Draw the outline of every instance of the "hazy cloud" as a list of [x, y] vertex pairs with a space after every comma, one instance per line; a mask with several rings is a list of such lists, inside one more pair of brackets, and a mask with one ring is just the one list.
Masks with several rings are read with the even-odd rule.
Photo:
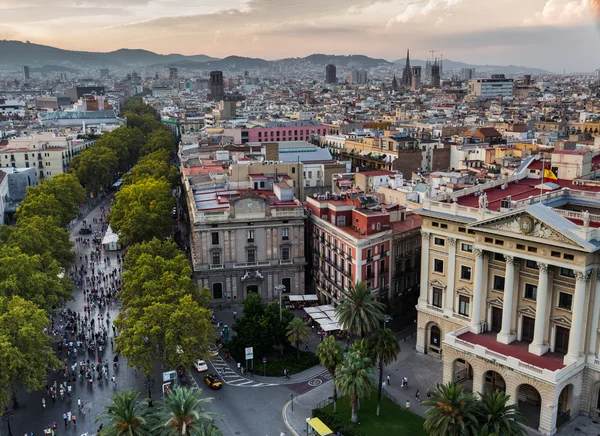
[[547, 0], [540, 12], [536, 13], [534, 17], [524, 19], [524, 24], [529, 25], [533, 24], [556, 25], [567, 25], [587, 21], [593, 11], [593, 7], [598, 11], [600, 0]]
[[413, 3], [406, 6], [405, 10], [390, 21], [389, 24], [400, 23], [407, 23], [414, 20], [428, 17], [435, 14], [438, 21], [443, 20], [442, 14], [446, 13], [451, 8], [463, 2], [463, 0], [427, 0]]

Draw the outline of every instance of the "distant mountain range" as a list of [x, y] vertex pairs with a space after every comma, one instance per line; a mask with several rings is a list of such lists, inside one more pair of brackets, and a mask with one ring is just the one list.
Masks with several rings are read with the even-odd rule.
[[[405, 65], [405, 58], [391, 62], [362, 55], [338, 55], [316, 54], [301, 58], [289, 58], [270, 61], [258, 58], [231, 56], [221, 59], [201, 54], [188, 56], [179, 54], [162, 55], [150, 51], [138, 49], [122, 49], [110, 52], [72, 51], [26, 42], [7, 40], [0, 40], [0, 66], [19, 68], [23, 65], [31, 66], [33, 71], [66, 71], [73, 72], [80, 68], [142, 67], [155, 68], [176, 67], [184, 69], [211, 70], [242, 70], [298, 66], [309, 63], [319, 67], [331, 63], [339, 67], [356, 68], [370, 68], [397, 65], [399, 70]], [[474, 68], [480, 72], [547, 74], [548, 72], [541, 69], [517, 66], [473, 65], [444, 59], [444, 70], [449, 71], [464, 68]], [[425, 65], [425, 61], [415, 59], [411, 61], [411, 65]]]

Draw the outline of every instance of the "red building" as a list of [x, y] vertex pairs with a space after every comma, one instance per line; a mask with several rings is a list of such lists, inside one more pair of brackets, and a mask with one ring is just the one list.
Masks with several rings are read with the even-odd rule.
[[380, 205], [375, 196], [359, 196], [349, 197], [333, 195], [330, 199], [323, 196], [307, 199], [306, 206], [308, 215], [309, 253], [313, 279], [316, 284], [317, 293], [322, 301], [332, 302], [336, 303], [353, 284], [360, 281], [367, 281], [372, 291], [382, 296], [391, 296], [390, 292], [391, 272], [390, 255], [393, 235], [392, 222], [397, 221], [404, 216], [404, 209], [397, 205]]

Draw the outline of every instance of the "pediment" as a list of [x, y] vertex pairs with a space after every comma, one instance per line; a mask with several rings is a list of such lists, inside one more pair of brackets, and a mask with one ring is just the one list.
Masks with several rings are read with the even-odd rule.
[[461, 293], [471, 296], [472, 294], [471, 290], [469, 288], [462, 286], [457, 288], [456, 287], [455, 291]]
[[[514, 235], [515, 238], [524, 239], [537, 239], [550, 240], [577, 247], [582, 248], [581, 244], [568, 235], [567, 232], [563, 232], [524, 210], [499, 216], [472, 224], [470, 227], [480, 231], [507, 236]], [[549, 208], [548, 213], [553, 213]]]
[[529, 306], [521, 306], [523, 307], [518, 307], [517, 310], [520, 313], [526, 315], [535, 316], [536, 314], [535, 310]]
[[487, 304], [489, 304], [495, 306], [503, 306], [503, 299], [499, 297], [494, 297], [496, 298], [491, 298], [486, 300]]
[[429, 284], [434, 287], [446, 288], [446, 284], [442, 282], [438, 279], [434, 279], [430, 281]]
[[550, 321], [559, 324], [564, 325], [570, 327], [571, 325], [571, 320], [562, 315], [560, 316], [556, 316], [550, 317]]

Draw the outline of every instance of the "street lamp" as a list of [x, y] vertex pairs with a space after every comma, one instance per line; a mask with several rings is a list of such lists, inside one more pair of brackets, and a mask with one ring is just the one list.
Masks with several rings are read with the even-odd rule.
[[154, 387], [155, 385], [155, 381], [149, 374], [144, 382], [145, 388], [149, 389], [148, 390], [149, 398], [149, 402], [148, 406], [153, 408], [153, 405], [151, 395], [151, 391]]
[[[381, 399], [382, 394], [383, 382], [383, 361], [380, 357], [379, 364], [380, 368], [379, 369], [379, 378], [378, 395], [377, 416], [379, 416]], [[386, 329], [387, 325], [392, 318], [392, 317], [386, 314], [385, 314], [383, 318], [384, 326], [384, 330]]]
[[279, 291], [279, 298], [280, 318], [280, 323], [284, 322], [283, 321], [282, 312], [282, 294], [283, 292], [286, 288], [287, 287], [281, 284], [280, 285], [276, 285], [275, 288], [276, 291]]
[[14, 417], [13, 413], [9, 411], [8, 407], [5, 407], [5, 408], [4, 412], [2, 416], [2, 420], [7, 423], [8, 427], [8, 436], [13, 436], [10, 424], [10, 420]]
[[294, 397], [292, 393], [289, 394], [289, 395], [291, 399], [291, 404], [292, 408], [291, 411], [293, 414], [294, 398]]

